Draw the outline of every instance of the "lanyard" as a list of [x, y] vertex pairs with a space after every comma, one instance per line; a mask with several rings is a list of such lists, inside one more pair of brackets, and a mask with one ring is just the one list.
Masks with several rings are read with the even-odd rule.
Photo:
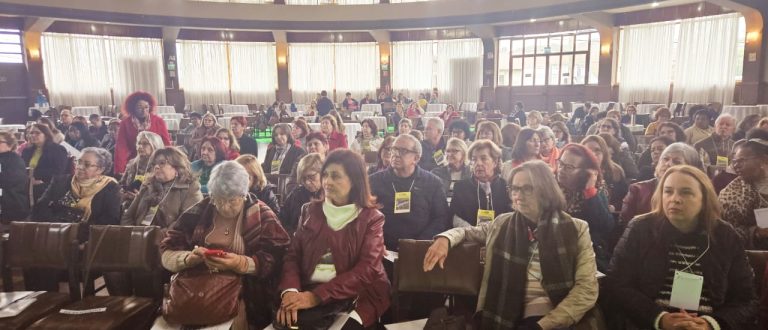
[[708, 235], [707, 238], [707, 246], [706, 248], [694, 261], [689, 263], [685, 257], [685, 256], [679, 248], [677, 244], [675, 242], [675, 247], [680, 254], [684, 261], [687, 266], [679, 271], [684, 272], [688, 270], [704, 256], [708, 251], [710, 247], [710, 239]]
[[[725, 154], [727, 157], [728, 152], [726, 149], [727, 141], [726, 139], [722, 139], [721, 146], [722, 147], [721, 149]], [[720, 149], [718, 149], [716, 144], [715, 143], [714, 139], [713, 137], [712, 142], [716, 154], [717, 156], [721, 156]]]
[[[415, 181], [416, 178], [414, 178], [411, 184], [409, 190], [408, 188], [408, 192], [412, 192], [411, 191], [414, 185]], [[394, 182], [392, 182], [392, 186], [395, 193], [396, 194], [399, 192], [396, 190]]]
[[174, 188], [176, 180], [176, 178], [175, 177], [171, 185], [168, 189], [164, 194], [163, 196], [158, 203], [158, 205], [162, 204], [165, 199], [173, 188]]
[[[488, 206], [490, 206], [490, 210], [494, 210], [493, 202], [492, 197], [492, 189], [490, 183], [489, 185], [489, 190], [486, 195], [486, 208], [484, 209], [488, 209]], [[481, 208], [480, 201], [480, 183], [478, 180], [477, 189], [477, 194], [478, 208]]]

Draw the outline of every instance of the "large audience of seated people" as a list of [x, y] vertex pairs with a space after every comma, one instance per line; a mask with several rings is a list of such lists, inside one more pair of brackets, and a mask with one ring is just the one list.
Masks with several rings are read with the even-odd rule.
[[[405, 319], [420, 319], [446, 304], [447, 296], [437, 291], [403, 295], [393, 291], [397, 270], [394, 263], [403, 240], [428, 240], [430, 246], [418, 260], [420, 272], [461, 266], [447, 262], [457, 245], [482, 245], [482, 279], [477, 296], [450, 299], [451, 312], [469, 314], [467, 322], [481, 329], [583, 329], [587, 328], [628, 329], [766, 329], [768, 325], [768, 269], [755, 269], [747, 256], [750, 250], [768, 251], [768, 125], [757, 114], [740, 120], [714, 107], [695, 105], [685, 117], [675, 117], [663, 106], [639, 127], [636, 106], [616, 104], [603, 110], [589, 102], [569, 113], [527, 110], [520, 101], [503, 121], [479, 111], [470, 117], [450, 104], [433, 117], [425, 115], [427, 104], [439, 103], [437, 89], [410, 100], [403, 92], [356, 99], [348, 92], [338, 111], [324, 90], [306, 113], [317, 112], [317, 117], [290, 116], [295, 106], [276, 101], [266, 112], [266, 151], [254, 139], [253, 123], [247, 115], [221, 118], [210, 112], [185, 114], [190, 126], [169, 133], [153, 95], [138, 91], [125, 99], [120, 119], [80, 118], [65, 108], [54, 119], [47, 116], [28, 124], [22, 136], [0, 131], [0, 222], [20, 221], [80, 223], [77, 241], [88, 242], [90, 225], [158, 226], [164, 235], [158, 243], [163, 274], [103, 272], [109, 295], [157, 297], [145, 281], [150, 276], [158, 277], [171, 288], [171, 297], [156, 314], [155, 326], [176, 328], [221, 327], [227, 329], [329, 329], [376, 329], [402, 320], [390, 305], [396, 299], [408, 307]], [[234, 310], [204, 316], [179, 314], [172, 296], [178, 277], [171, 274], [205, 274], [238, 284], [239, 291], [216, 299], [234, 302]], [[385, 113], [388, 128], [369, 118], [361, 118], [358, 136], [347, 136], [350, 113], [374, 102], [393, 103]], [[23, 273], [26, 290], [57, 291], [61, 274], [34, 268]], [[225, 290], [217, 283], [201, 290]]]

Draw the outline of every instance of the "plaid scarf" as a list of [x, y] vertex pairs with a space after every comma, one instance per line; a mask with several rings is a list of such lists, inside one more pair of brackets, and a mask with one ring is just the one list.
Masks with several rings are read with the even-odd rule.
[[[530, 247], [535, 240], [539, 240], [539, 250], [542, 279], [542, 285], [554, 305], [559, 304], [567, 295], [575, 284], [574, 280], [577, 254], [578, 254], [577, 230], [571, 217], [563, 212], [556, 214], [545, 214], [537, 228], [531, 230], [530, 223], [520, 212], [514, 212], [510, 220], [503, 224], [493, 245], [488, 283], [492, 283], [495, 289], [487, 291], [482, 316], [482, 329], [513, 329], [523, 315], [526, 285], [528, 278], [527, 272], [531, 256]], [[533, 235], [528, 234], [533, 230]]]
[[[566, 200], [566, 212], [569, 214], [576, 214], [582, 212], [583, 203], [585, 199], [582, 191], [573, 191], [562, 186], [561, 185], [561, 190], [562, 190]], [[602, 194], [608, 201], [609, 198], [609, 193], [606, 187], [606, 183], [604, 180], [600, 180], [596, 185], [598, 195]]]

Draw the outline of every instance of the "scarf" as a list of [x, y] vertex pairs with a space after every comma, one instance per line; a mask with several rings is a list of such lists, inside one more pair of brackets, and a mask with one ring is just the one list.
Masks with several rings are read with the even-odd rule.
[[487, 290], [482, 313], [482, 329], [513, 329], [523, 314], [529, 263], [531, 259], [530, 247], [534, 240], [538, 240], [542, 279], [541, 284], [554, 305], [558, 304], [567, 296], [574, 284], [575, 269], [578, 252], [578, 234], [572, 218], [567, 213], [545, 214], [535, 230], [529, 226], [530, 221], [520, 212], [513, 212], [510, 219], [502, 224], [493, 246], [490, 258], [491, 266], [488, 283], [499, 289]]
[[71, 193], [77, 200], [76, 208], [84, 212], [82, 220], [86, 221], [90, 218], [91, 212], [91, 202], [94, 196], [111, 182], [117, 183], [116, 179], [102, 175], [96, 178], [82, 181], [83, 182], [78, 181], [75, 176], [73, 176], [70, 187], [71, 187]]
[[325, 215], [328, 226], [334, 231], [338, 231], [342, 229], [348, 224], [357, 218], [361, 210], [356, 204], [350, 204], [342, 206], [336, 206], [331, 203], [329, 199], [326, 198], [322, 206], [324, 215]]
[[145, 117], [143, 122], [138, 119], [137, 117], [133, 116], [131, 116], [131, 120], [133, 125], [139, 132], [144, 131], [149, 131], [151, 127], [151, 123], [150, 116]]
[[[583, 191], [572, 191], [561, 186], [561, 190], [563, 191], [566, 201], [566, 212], [569, 214], [577, 214], [582, 212], [583, 203], [585, 199], [583, 195]], [[597, 190], [597, 195], [603, 194], [608, 200], [609, 194], [605, 188], [606, 185], [604, 181], [599, 181], [596, 186]]]

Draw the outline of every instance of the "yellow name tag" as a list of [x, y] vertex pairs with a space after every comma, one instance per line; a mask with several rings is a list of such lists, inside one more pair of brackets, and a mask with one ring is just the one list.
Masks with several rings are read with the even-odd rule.
[[134, 180], [138, 181], [143, 183], [145, 179], [145, 175], [135, 175]]
[[157, 212], [158, 208], [158, 206], [152, 206], [148, 211], [141, 223], [142, 225], [147, 226], [151, 225]]
[[495, 218], [495, 212], [494, 210], [490, 210], [478, 209], [477, 214], [477, 223], [478, 225], [482, 223], [483, 222], [492, 222]]
[[446, 165], [446, 161], [444, 152], [442, 150], [438, 150], [433, 153], [433, 158], [435, 162], [438, 166], [442, 166]]
[[273, 174], [275, 174], [279, 173], [281, 165], [281, 161], [279, 160], [273, 160], [271, 163], [271, 171], [269, 171]]
[[729, 158], [724, 156], [717, 156], [716, 165], [717, 166], [727, 167], [729, 163]]
[[395, 194], [394, 211], [395, 214], [404, 213], [409, 213], [411, 206], [411, 192], [398, 192]]

